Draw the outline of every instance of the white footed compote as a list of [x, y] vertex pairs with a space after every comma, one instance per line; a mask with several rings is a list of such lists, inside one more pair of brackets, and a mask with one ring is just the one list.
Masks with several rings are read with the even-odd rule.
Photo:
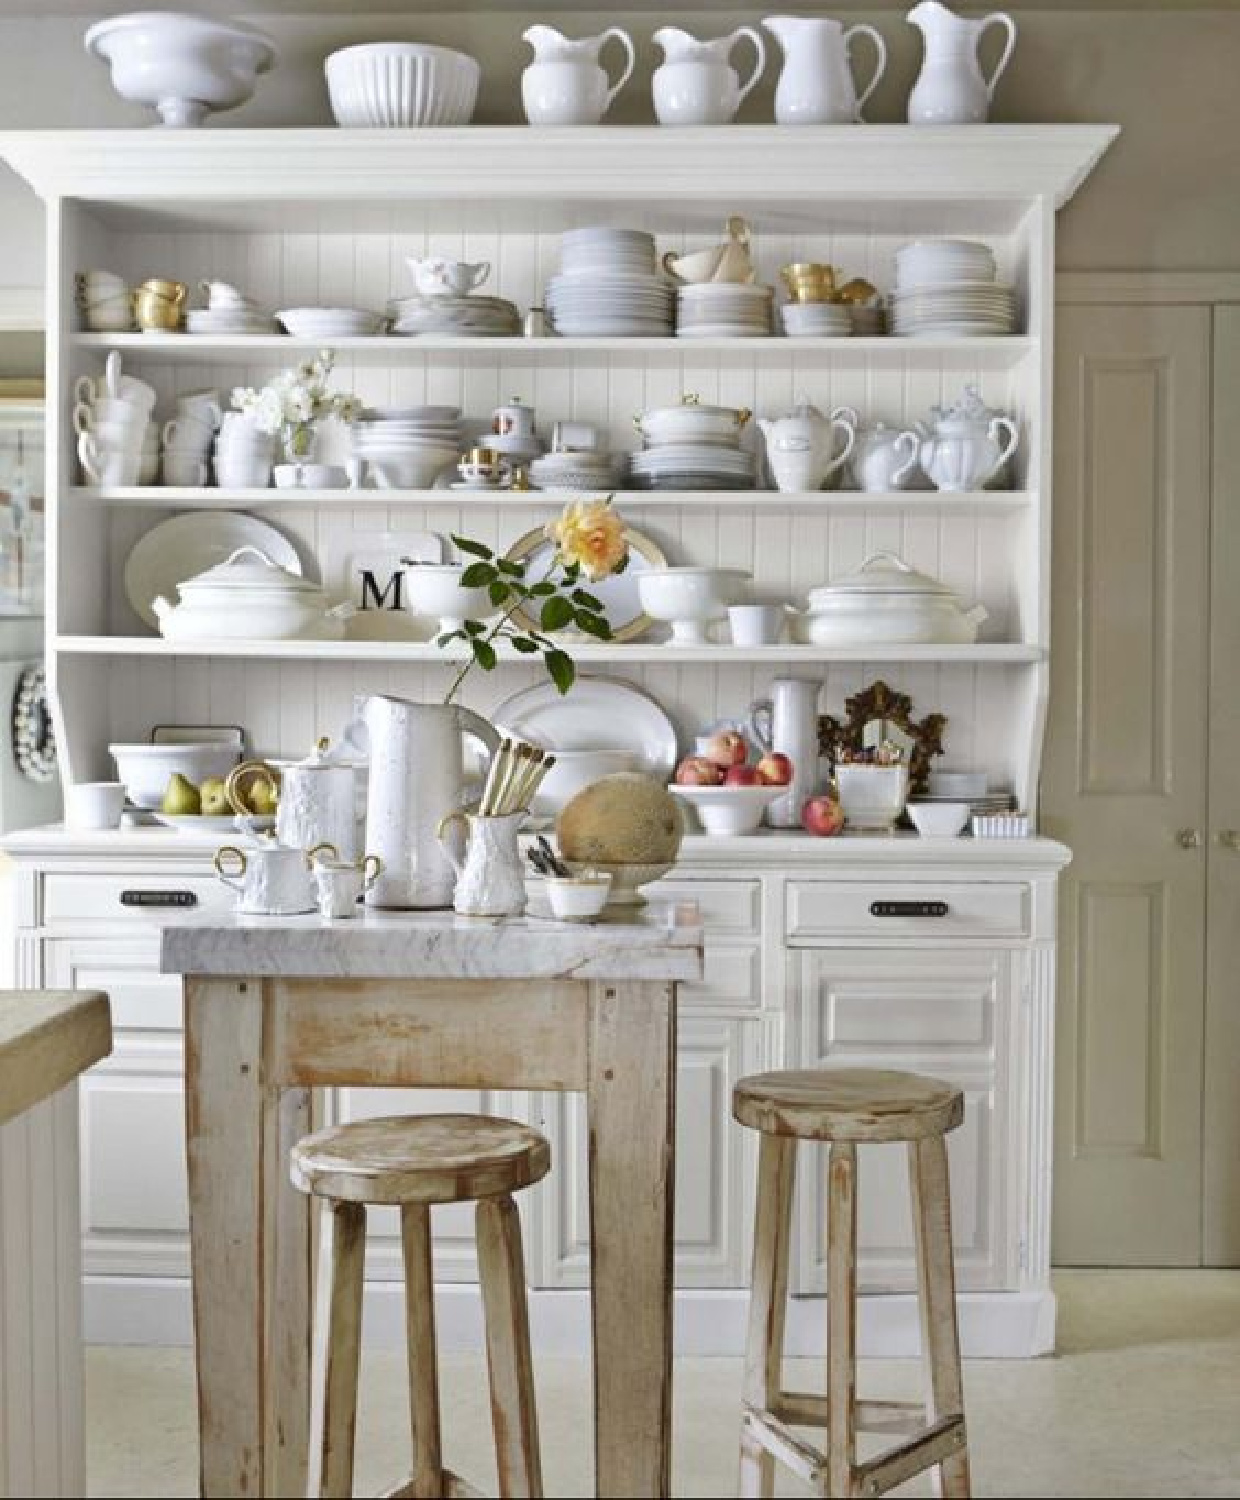
[[467, 565], [461, 563], [435, 564], [419, 562], [409, 567], [405, 575], [406, 595], [410, 612], [416, 616], [438, 618], [438, 632], [442, 634], [462, 629], [467, 619], [485, 618], [492, 613], [486, 588], [466, 588], [460, 581]]
[[672, 632], [670, 644], [699, 646], [712, 644], [708, 626], [727, 617], [728, 606], [738, 601], [752, 575], [742, 570], [706, 567], [673, 567], [640, 573], [637, 578], [642, 609], [653, 619], [670, 623]]

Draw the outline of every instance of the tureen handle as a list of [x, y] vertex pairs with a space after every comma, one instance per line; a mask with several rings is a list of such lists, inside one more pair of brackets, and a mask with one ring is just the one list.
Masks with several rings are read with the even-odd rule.
[[233, 551], [225, 560], [225, 565], [231, 565], [246, 554], [250, 554], [269, 567], [275, 568], [279, 565], [259, 548], [251, 544], [246, 544]]
[[874, 564], [881, 562], [886, 562], [901, 572], [910, 573], [914, 571], [912, 567], [892, 552], [884, 550], [871, 555], [862, 563], [858, 571], [865, 572]]

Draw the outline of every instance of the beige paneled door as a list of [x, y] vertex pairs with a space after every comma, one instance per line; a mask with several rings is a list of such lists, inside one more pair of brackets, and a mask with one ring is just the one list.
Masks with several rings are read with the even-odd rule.
[[[1210, 594], [1212, 310], [1201, 306], [1068, 305], [1060, 308], [1057, 336], [1052, 686], [1042, 798], [1043, 827], [1075, 850], [1062, 890], [1056, 1096], [1055, 1259], [1060, 1264], [1196, 1265], [1203, 1257], [1203, 1110], [1206, 992]], [[1218, 980], [1237, 989], [1236, 965]], [[1230, 674], [1234, 685], [1240, 652], [1232, 652]]]

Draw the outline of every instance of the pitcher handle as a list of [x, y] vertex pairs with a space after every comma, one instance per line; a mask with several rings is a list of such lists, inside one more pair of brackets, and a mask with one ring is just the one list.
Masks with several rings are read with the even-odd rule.
[[384, 863], [379, 856], [372, 854], [364, 857], [362, 862], [363, 884], [363, 894], [369, 891], [374, 885], [384, 869]]
[[900, 433], [894, 441], [893, 448], [898, 455], [902, 450], [907, 450], [907, 458], [892, 473], [892, 482], [897, 488], [916, 466], [920, 448], [920, 437], [910, 429]]
[[[240, 893], [244, 894], [244, 887], [240, 882], [245, 873], [248, 861], [244, 852], [235, 846], [225, 845], [216, 850], [212, 861], [214, 870], [222, 882]], [[225, 855], [235, 856], [239, 864], [235, 874], [231, 874], [223, 868]]]
[[448, 829], [459, 822], [466, 826], [466, 838], [468, 838], [468, 816], [464, 808], [458, 808], [442, 817], [436, 829], [436, 838], [458, 877], [464, 874], [464, 864], [458, 858], [450, 840], [446, 836]]
[[627, 62], [618, 81], [608, 91], [604, 108], [604, 113], [609, 109], [615, 97], [631, 76], [635, 66], [635, 50], [629, 34], [621, 28], [612, 26], [606, 29], [602, 34], [600, 40], [600, 51], [604, 43], [610, 38], [614, 37], [622, 43], [627, 55]]
[[[750, 735], [765, 753], [771, 753], [773, 746], [770, 728], [773, 707], [771, 699], [761, 699], [751, 704], [747, 724]], [[762, 727], [764, 719], [766, 727]]]
[[979, 45], [986, 30], [996, 23], [1006, 29], [1007, 37], [1005, 47], [989, 79], [984, 79], [988, 101], [992, 101], [995, 89], [1011, 60], [1017, 37], [1017, 28], [1012, 18], [1005, 13], [995, 12], [984, 17], [978, 24], [977, 36]]
[[755, 28], [748, 26], [741, 26], [732, 33], [729, 42], [729, 54], [740, 40], [749, 40], [753, 45], [756, 56], [753, 71], [745, 83], [740, 87], [737, 99], [738, 107], [757, 84], [765, 68], [766, 60], [766, 51], [763, 39]]
[[844, 445], [840, 452], [832, 458], [827, 470], [828, 476], [837, 470], [848, 460], [852, 453], [856, 442], [857, 432], [856, 426], [843, 417], [832, 417], [831, 422], [833, 430], [842, 429], [846, 435]]
[[852, 37], [860, 33], [868, 36], [876, 47], [876, 66], [867, 86], [858, 96], [855, 107], [855, 118], [858, 123], [863, 121], [862, 109], [885, 73], [887, 61], [887, 51], [883, 37], [873, 26], [862, 23], [849, 28], [844, 34], [843, 41], [847, 52]]
[[988, 426], [988, 436], [990, 440], [998, 443], [999, 439], [995, 434], [1003, 434], [1006, 438], [1006, 443], [1000, 445], [1000, 453], [987, 479], [993, 478], [1015, 452], [1019, 441], [1019, 433], [1015, 423], [1009, 418], [997, 415]]
[[491, 760], [498, 751], [500, 744], [500, 736], [492, 725], [480, 715], [460, 705], [455, 705], [456, 721], [461, 731], [480, 741], [487, 753], [484, 775], [489, 771]]
[[337, 846], [329, 841], [321, 841], [306, 851], [307, 866], [313, 870], [316, 857], [322, 854], [332, 861], [338, 861], [340, 857]]

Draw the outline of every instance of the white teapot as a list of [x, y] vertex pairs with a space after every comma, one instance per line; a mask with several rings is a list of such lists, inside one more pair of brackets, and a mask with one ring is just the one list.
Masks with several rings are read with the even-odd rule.
[[[777, 487], [782, 492], [807, 492], [821, 489], [829, 477], [849, 459], [856, 440], [857, 414], [850, 406], [835, 407], [828, 416], [802, 398], [791, 413], [777, 420], [759, 419], [758, 425], [764, 436], [769, 466]], [[843, 446], [836, 451], [837, 433], [843, 433]]]
[[917, 432], [890, 427], [880, 422], [858, 431], [851, 461], [851, 470], [858, 488], [863, 491], [882, 493], [906, 489], [916, 474], [921, 440]]
[[[665, 59], [653, 75], [652, 92], [656, 117], [661, 125], [684, 126], [725, 124], [732, 121], [741, 103], [757, 84], [765, 66], [766, 54], [762, 37], [753, 27], [743, 26], [723, 37], [701, 42], [681, 28], [661, 27], [653, 35], [653, 41], [663, 50]], [[757, 55], [752, 73], [743, 85], [729, 58], [739, 40], [750, 40]]]
[[933, 406], [929, 423], [916, 424], [922, 438], [919, 455], [920, 467], [938, 490], [952, 492], [972, 491], [983, 488], [995, 479], [1018, 447], [1019, 431], [1010, 418], [987, 407], [975, 386], [967, 386], [959, 401], [950, 407]]
[[[240, 914], [263, 916], [291, 916], [313, 912], [316, 907], [316, 894], [312, 871], [313, 856], [321, 850], [308, 851], [280, 844], [274, 836], [258, 835], [252, 845], [244, 848], [228, 844], [217, 850], [213, 858], [213, 865], [219, 879], [240, 894], [237, 910]], [[331, 849], [325, 844], [322, 853]]]
[[[595, 36], [575, 40], [567, 38], [550, 25], [531, 25], [522, 37], [534, 50], [534, 61], [525, 68], [522, 77], [522, 98], [528, 122], [534, 126], [562, 126], [591, 125], [599, 123], [630, 76], [635, 64], [635, 51], [629, 34], [614, 26]], [[602, 45], [613, 37], [623, 45], [628, 59], [618, 81], [612, 86], [599, 60]]]
[[416, 292], [422, 296], [466, 295], [486, 280], [492, 268], [488, 261], [472, 263], [437, 257], [420, 258], [406, 257], [406, 263], [413, 277]]

